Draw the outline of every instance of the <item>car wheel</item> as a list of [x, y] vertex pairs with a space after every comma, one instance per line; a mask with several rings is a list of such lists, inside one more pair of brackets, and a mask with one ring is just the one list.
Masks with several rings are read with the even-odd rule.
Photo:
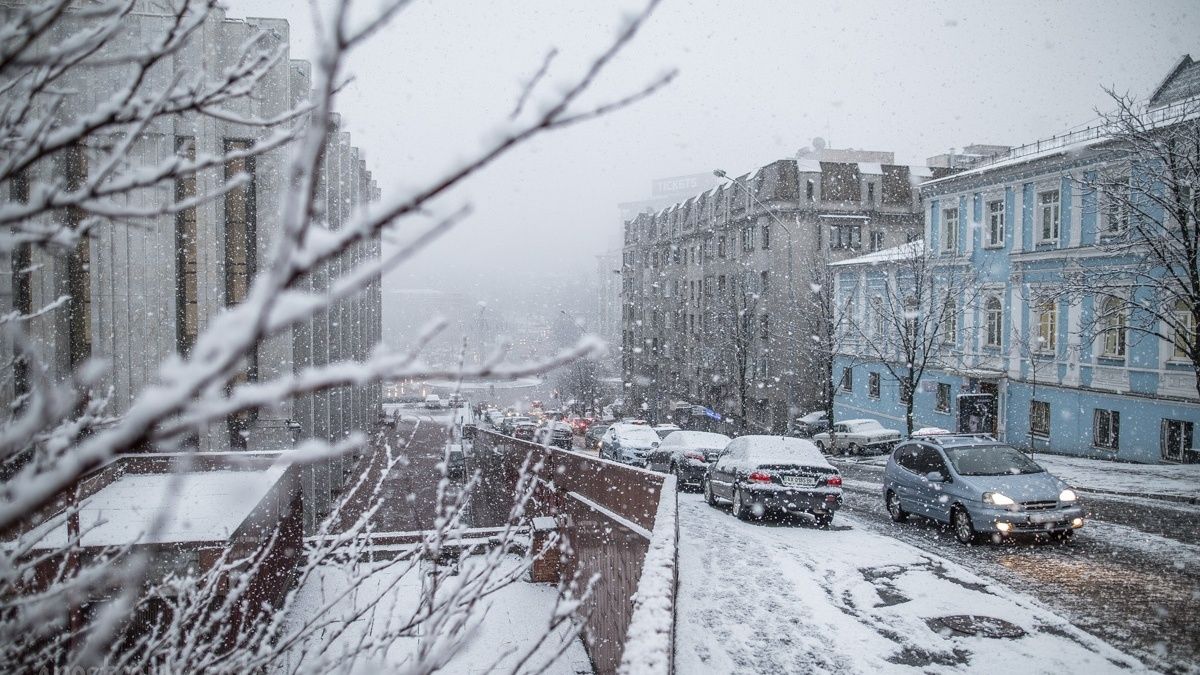
[[978, 535], [974, 528], [969, 515], [965, 509], [961, 507], [956, 507], [952, 513], [951, 520], [955, 536], [961, 543], [970, 545], [977, 540]]
[[834, 517], [832, 513], [826, 513], [824, 514], [815, 514], [816, 523], [816, 527], [820, 529], [826, 529], [830, 527]]
[[902, 509], [900, 501], [898, 497], [894, 492], [889, 490], [886, 495], [886, 506], [892, 521], [898, 523], [906, 521], [909, 514]]
[[736, 484], [733, 488], [733, 500], [732, 515], [740, 520], [747, 520], [749, 517], [749, 510], [745, 504], [742, 496], [742, 492]]
[[823, 453], [826, 453], [826, 447], [824, 442], [822, 441], [816, 441], [816, 445], [819, 451]]
[[711, 506], [716, 506], [717, 502], [712, 490], [711, 482], [707, 478], [703, 480], [703, 489], [705, 501]]
[[863, 454], [862, 448], [856, 443], [851, 443], [849, 446], [849, 450], [850, 454], [855, 456], [859, 456]]

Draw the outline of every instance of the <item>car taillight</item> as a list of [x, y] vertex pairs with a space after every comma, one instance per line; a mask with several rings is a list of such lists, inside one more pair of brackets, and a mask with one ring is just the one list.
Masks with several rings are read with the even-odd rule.
[[827, 477], [826, 482], [826, 486], [831, 487], [842, 487], [842, 479], [839, 475], [834, 475]]
[[705, 460], [705, 456], [701, 452], [684, 452], [684, 456], [690, 459], [703, 462]]
[[770, 483], [772, 480], [770, 474], [762, 471], [754, 471], [749, 474], [748, 479], [749, 481], [757, 483]]

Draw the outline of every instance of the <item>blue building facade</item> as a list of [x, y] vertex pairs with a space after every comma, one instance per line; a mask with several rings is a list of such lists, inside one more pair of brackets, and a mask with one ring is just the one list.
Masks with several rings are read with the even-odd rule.
[[[873, 294], [885, 285], [906, 283], [898, 272], [907, 256], [922, 255], [947, 266], [965, 266], [972, 271], [975, 292], [961, 300], [935, 359], [913, 390], [914, 426], [990, 432], [1013, 445], [1057, 453], [1151, 463], [1200, 461], [1200, 403], [1196, 391], [1194, 366], [1174, 341], [1127, 329], [1123, 318], [1112, 331], [1096, 332], [1096, 317], [1110, 315], [1109, 298], [1082, 296], [1071, 302], [1056, 294], [1070, 270], [1089, 267], [1118, 270], [1130, 261], [1126, 250], [1100, 245], [1119, 225], [1101, 190], [1088, 188], [1097, 172], [1114, 172], [1112, 145], [1099, 135], [1022, 154], [921, 185], [925, 237], [922, 251], [895, 249], [834, 264], [837, 304], [868, 341], [871, 329], [893, 329], [871, 317]], [[905, 427], [904, 387], [881, 362], [850, 335], [834, 357], [835, 419], [872, 418], [903, 431]]]

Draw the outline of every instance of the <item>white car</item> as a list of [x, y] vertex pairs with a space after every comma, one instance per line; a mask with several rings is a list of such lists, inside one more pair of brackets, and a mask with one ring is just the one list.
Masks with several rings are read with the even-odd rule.
[[439, 395], [435, 394], [430, 394], [425, 397], [424, 402], [424, 407], [428, 409], [442, 409], [442, 402]]
[[661, 440], [657, 433], [647, 425], [639, 424], [617, 423], [608, 428], [601, 440], [599, 456], [604, 459], [608, 459], [633, 465], [645, 467], [648, 453], [660, 445]]
[[[863, 454], [870, 451], [889, 452], [901, 439], [901, 432], [885, 428], [877, 421], [869, 419], [852, 419], [835, 423], [830, 431], [821, 432], [813, 436], [812, 440], [823, 453], [846, 451], [854, 455]], [[831, 442], [831, 432], [835, 440]]]

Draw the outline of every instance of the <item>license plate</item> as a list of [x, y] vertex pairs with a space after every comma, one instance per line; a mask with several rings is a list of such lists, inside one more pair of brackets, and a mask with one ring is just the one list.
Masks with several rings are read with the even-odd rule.
[[1029, 523], [1043, 524], [1063, 520], [1057, 513], [1035, 513], [1029, 515]]
[[811, 487], [816, 485], [817, 479], [813, 477], [803, 476], [782, 476], [782, 483], [784, 486], [795, 487]]

